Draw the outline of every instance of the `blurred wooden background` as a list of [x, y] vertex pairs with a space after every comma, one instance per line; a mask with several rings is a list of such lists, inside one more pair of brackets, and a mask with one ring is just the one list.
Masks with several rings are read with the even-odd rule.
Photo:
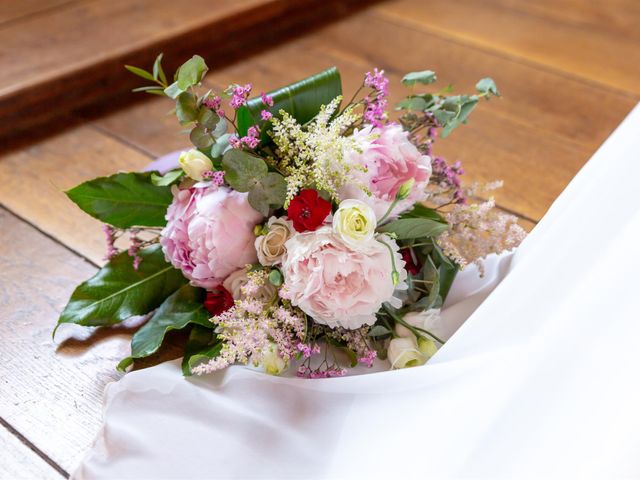
[[[525, 228], [531, 229], [572, 177], [640, 99], [640, 3], [634, 0], [393, 0], [376, 2], [305, 0], [42, 0], [0, 1], [0, 479], [66, 477], [88, 447], [100, 424], [102, 392], [106, 383], [118, 379], [114, 365], [128, 353], [131, 325], [105, 331], [64, 326], [53, 343], [50, 331], [74, 286], [94, 273], [103, 260], [103, 242], [99, 225], [74, 207], [60, 191], [84, 180], [118, 170], [138, 170], [156, 156], [189, 145], [172, 116], [164, 115], [172, 108], [168, 100], [128, 93], [138, 82], [121, 68], [125, 62], [149, 67], [157, 53], [164, 50], [168, 65], [176, 66], [197, 52], [213, 67], [206, 80], [215, 89], [233, 82], [252, 82], [256, 91], [268, 90], [336, 64], [341, 69], [346, 93], [357, 87], [364, 72], [376, 66], [385, 69], [392, 79], [394, 101], [403, 91], [398, 79], [409, 70], [437, 70], [441, 86], [454, 82], [458, 92], [470, 91], [478, 78], [489, 75], [495, 79], [504, 97], [479, 106], [468, 124], [437, 145], [437, 152], [464, 162], [470, 180], [504, 179], [505, 187], [498, 195], [498, 205], [520, 217]], [[176, 353], [163, 351], [163, 359]]]

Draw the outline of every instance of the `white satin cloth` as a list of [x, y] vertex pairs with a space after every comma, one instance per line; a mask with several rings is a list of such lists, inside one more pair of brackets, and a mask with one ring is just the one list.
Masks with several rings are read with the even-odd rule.
[[640, 106], [635, 109], [569, 185], [515, 255], [491, 259], [487, 278], [481, 283], [469, 269], [459, 276], [445, 310], [442, 334], [457, 332], [425, 367], [322, 380], [271, 377], [244, 367], [233, 367], [215, 376], [183, 379], [177, 361], [129, 374], [106, 389], [104, 423], [93, 447], [74, 474], [75, 479], [250, 478], [343, 479], [374, 478], [640, 478], [640, 236]]

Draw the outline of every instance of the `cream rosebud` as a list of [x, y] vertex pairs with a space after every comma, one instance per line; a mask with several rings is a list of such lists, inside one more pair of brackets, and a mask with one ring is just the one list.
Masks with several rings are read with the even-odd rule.
[[265, 266], [271, 266], [280, 263], [283, 256], [286, 252], [285, 244], [294, 233], [293, 224], [292, 222], [283, 218], [271, 217], [267, 224], [266, 233], [257, 237], [254, 244], [256, 249], [258, 259], [260, 263]]
[[400, 201], [406, 199], [411, 193], [413, 186], [415, 183], [415, 179], [411, 178], [402, 184], [398, 190], [397, 194], [396, 195], [396, 200]]
[[418, 350], [429, 359], [437, 352], [438, 348], [435, 342], [431, 339], [420, 337], [417, 342], [418, 346]]
[[203, 173], [213, 169], [212, 161], [203, 153], [195, 149], [190, 149], [192, 150], [182, 152], [179, 158], [179, 164], [187, 176], [196, 181], [202, 181], [204, 178]]
[[346, 244], [356, 248], [360, 245], [373, 239], [377, 223], [375, 212], [369, 205], [362, 201], [354, 199], [349, 199], [341, 202], [338, 209], [335, 213], [333, 219], [333, 230]]
[[269, 346], [267, 351], [263, 353], [262, 358], [262, 365], [264, 368], [266, 373], [272, 375], [278, 375], [282, 373], [288, 366], [287, 361], [281, 357], [278, 353], [278, 348], [276, 344], [272, 342]]
[[418, 348], [415, 338], [405, 337], [400, 337], [391, 339], [387, 352], [388, 358], [391, 363], [391, 369], [397, 369], [423, 365], [428, 359]]

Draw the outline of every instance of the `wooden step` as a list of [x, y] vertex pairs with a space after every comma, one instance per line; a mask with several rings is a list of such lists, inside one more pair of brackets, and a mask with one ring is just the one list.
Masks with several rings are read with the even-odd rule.
[[104, 102], [139, 84], [139, 80], [122, 68], [124, 64], [147, 65], [160, 52], [165, 52], [165, 64], [171, 72], [195, 52], [210, 53], [215, 63], [232, 61], [261, 46], [265, 37], [283, 27], [336, 8], [340, 2], [317, 2], [305, 0], [192, 0], [188, 3], [169, 0], [47, 0], [43, 2], [0, 0], [0, 138], [52, 120], [62, 113], [98, 100]]

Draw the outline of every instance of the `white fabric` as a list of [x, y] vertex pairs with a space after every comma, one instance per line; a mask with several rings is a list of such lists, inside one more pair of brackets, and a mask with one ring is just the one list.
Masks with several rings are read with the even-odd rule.
[[[106, 390], [105, 422], [95, 444], [74, 475], [76, 479], [121, 478], [461, 478], [593, 478], [640, 477], [640, 287], [637, 275], [640, 265], [640, 110], [638, 106], [575, 178], [513, 258], [492, 259], [490, 283], [483, 291], [466, 273], [458, 279], [444, 315], [452, 330], [480, 305], [444, 347], [424, 367], [335, 379], [317, 380], [272, 377], [238, 366], [218, 375], [185, 380], [174, 362], [130, 374]], [[506, 277], [482, 302], [483, 298], [508, 270]]]

